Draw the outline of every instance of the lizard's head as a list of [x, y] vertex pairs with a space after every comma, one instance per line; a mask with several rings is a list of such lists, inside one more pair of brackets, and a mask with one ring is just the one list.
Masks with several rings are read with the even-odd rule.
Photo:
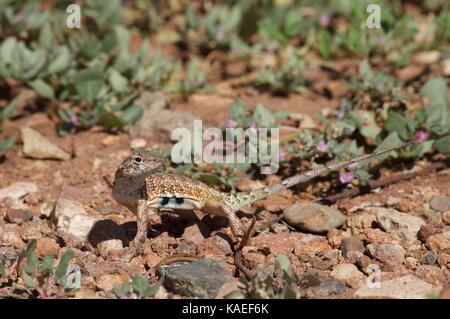
[[133, 153], [122, 162], [117, 171], [116, 176], [131, 177], [147, 176], [153, 173], [160, 172], [163, 168], [164, 162], [163, 158], [157, 155], [149, 149], [138, 149], [133, 151]]

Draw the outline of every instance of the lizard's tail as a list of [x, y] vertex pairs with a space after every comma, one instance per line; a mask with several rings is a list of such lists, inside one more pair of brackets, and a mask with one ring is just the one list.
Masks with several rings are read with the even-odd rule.
[[266, 197], [270, 195], [293, 186], [299, 183], [306, 182], [316, 177], [330, 172], [339, 170], [339, 169], [348, 167], [356, 163], [376, 157], [405, 147], [413, 144], [417, 144], [417, 140], [414, 140], [400, 145], [376, 152], [356, 157], [347, 161], [330, 164], [320, 168], [307, 171], [307, 172], [295, 175], [285, 179], [279, 183], [268, 186], [254, 191], [231, 194], [223, 194], [223, 198], [232, 210], [236, 211], [245, 206], [249, 205], [255, 201]]

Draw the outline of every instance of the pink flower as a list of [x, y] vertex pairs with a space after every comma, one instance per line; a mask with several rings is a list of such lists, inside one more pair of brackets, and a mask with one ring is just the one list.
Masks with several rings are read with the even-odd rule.
[[232, 119], [227, 119], [225, 123], [225, 126], [231, 128], [232, 128], [236, 127], [237, 123], [237, 122]]
[[386, 37], [383, 35], [379, 37], [378, 40], [378, 41], [380, 45], [384, 45], [386, 42]]
[[284, 161], [286, 158], [286, 154], [283, 149], [279, 149], [279, 157], [281, 161]]
[[316, 144], [316, 148], [319, 152], [323, 153], [327, 153], [329, 150], [329, 143], [325, 143], [324, 141], [321, 141]]
[[416, 138], [417, 142], [421, 143], [428, 139], [428, 133], [424, 131], [421, 130], [416, 133]]
[[320, 26], [325, 28], [329, 26], [331, 24], [332, 16], [329, 12], [328, 12], [320, 16], [319, 23]]
[[70, 122], [72, 125], [77, 126], [79, 123], [78, 118], [74, 113], [70, 118]]
[[255, 134], [257, 133], [259, 128], [258, 127], [256, 123], [252, 123], [249, 128], [251, 130], [249, 131]]
[[22, 20], [23, 16], [21, 13], [16, 13], [14, 17], [16, 22], [18, 22]]
[[349, 172], [343, 172], [345, 173], [341, 173], [339, 177], [341, 183], [344, 184], [350, 183], [353, 179], [353, 174]]
[[278, 47], [278, 43], [275, 41], [273, 41], [269, 43], [266, 47], [266, 51], [269, 53], [273, 53]]

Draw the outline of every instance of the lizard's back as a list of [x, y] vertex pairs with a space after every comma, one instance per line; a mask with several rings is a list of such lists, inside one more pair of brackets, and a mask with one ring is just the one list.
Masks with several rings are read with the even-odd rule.
[[146, 178], [146, 191], [147, 199], [152, 206], [156, 208], [190, 209], [201, 209], [206, 202], [220, 201], [222, 197], [218, 191], [199, 181], [182, 175], [157, 173]]

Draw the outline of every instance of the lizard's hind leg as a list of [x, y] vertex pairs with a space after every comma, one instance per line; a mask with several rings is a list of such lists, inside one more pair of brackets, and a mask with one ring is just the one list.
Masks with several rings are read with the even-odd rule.
[[231, 230], [233, 234], [238, 240], [238, 241], [244, 236], [244, 232], [242, 224], [238, 217], [236, 215], [234, 211], [227, 207], [224, 207], [223, 210], [229, 222]]

